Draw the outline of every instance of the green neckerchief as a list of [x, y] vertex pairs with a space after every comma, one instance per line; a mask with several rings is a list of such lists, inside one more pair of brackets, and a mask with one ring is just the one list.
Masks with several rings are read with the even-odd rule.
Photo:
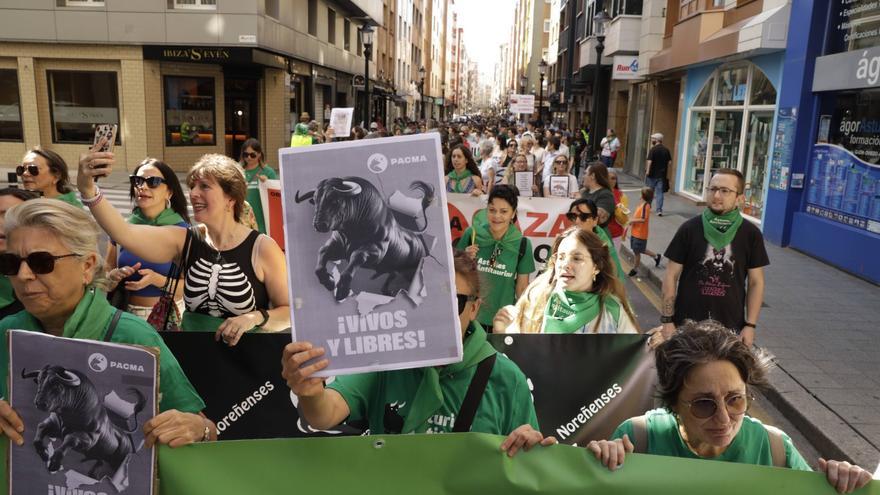
[[613, 261], [617, 269], [617, 275], [621, 282], [625, 282], [627, 278], [626, 274], [623, 269], [619, 259], [619, 256], [611, 238], [607, 233], [605, 229], [596, 225], [592, 231], [601, 239], [608, 250]]
[[[490, 232], [486, 209], [480, 209], [474, 216], [472, 221], [475, 234], [475, 242], [480, 247], [491, 246], [504, 250], [511, 250], [518, 253], [522, 237], [522, 232], [513, 224], [510, 225], [501, 240], [496, 240]], [[514, 273], [516, 268], [514, 267]]]
[[0, 276], [0, 308], [4, 308], [8, 306], [13, 303], [16, 299], [11, 283], [11, 282], [7, 276]]
[[472, 176], [473, 174], [470, 170], [466, 169], [460, 174], [455, 170], [453, 168], [447, 175], [451, 181], [455, 181], [453, 187], [454, 192], [459, 193], [465, 193], [464, 189], [461, 186], [462, 181]]
[[[72, 314], [68, 318], [64, 325], [62, 337], [95, 340], [102, 340], [116, 309], [110, 305], [105, 294], [93, 288], [88, 288]], [[42, 324], [32, 315], [25, 311], [23, 320], [17, 328], [33, 331], [44, 331]]]
[[[596, 318], [599, 314], [601, 295], [590, 292], [576, 292], [558, 289], [551, 294], [544, 312], [544, 333], [574, 333]], [[614, 297], [604, 297], [604, 305], [616, 322], [619, 317], [621, 307]]]
[[413, 399], [410, 411], [406, 418], [403, 429], [401, 433], [412, 433], [418, 428], [422, 427], [431, 416], [442, 407], [445, 399], [439, 382], [449, 376], [475, 366], [484, 359], [492, 355], [497, 351], [488, 343], [486, 331], [475, 321], [470, 324], [473, 331], [464, 340], [463, 361], [442, 367], [430, 367], [422, 368], [423, 373], [421, 382]]
[[704, 236], [708, 243], [718, 250], [723, 249], [731, 243], [743, 221], [743, 217], [737, 208], [723, 215], [718, 215], [707, 208], [703, 210], [702, 219]]
[[144, 216], [140, 208], [134, 207], [128, 220], [129, 223], [141, 225], [152, 225], [157, 226], [176, 225], [185, 221], [177, 212], [170, 208], [164, 209], [158, 216], [153, 219], [150, 219]]
[[70, 191], [60, 195], [54, 198], [60, 200], [72, 205], [80, 208], [84, 208], [84, 206], [79, 200], [76, 195], [76, 191]]

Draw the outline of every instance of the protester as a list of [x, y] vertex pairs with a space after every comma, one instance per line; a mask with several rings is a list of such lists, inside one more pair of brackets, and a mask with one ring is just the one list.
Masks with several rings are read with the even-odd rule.
[[[6, 237], [4, 224], [4, 220], [6, 212], [13, 207], [26, 201], [39, 197], [37, 193], [17, 188], [11, 187], [0, 189], [0, 254], [6, 251]], [[0, 274], [0, 319], [4, 318], [9, 315], [19, 312], [24, 308], [15, 295], [10, 279], [5, 275]]]
[[525, 154], [528, 164], [528, 170], [534, 170], [536, 159], [533, 151], [537, 142], [535, 138], [531, 136], [526, 136], [521, 140], [520, 145], [520, 153]]
[[22, 178], [23, 189], [40, 193], [43, 197], [61, 200], [78, 207], [83, 208], [82, 204], [76, 197], [75, 192], [70, 183], [68, 167], [63, 158], [53, 151], [38, 146], [30, 149], [24, 156], [21, 165], [16, 168], [16, 174]]
[[634, 260], [633, 267], [628, 274], [631, 277], [637, 275], [640, 264], [641, 255], [645, 254], [654, 259], [655, 267], [659, 267], [661, 262], [662, 257], [660, 253], [655, 253], [647, 248], [649, 233], [651, 203], [653, 199], [654, 190], [648, 187], [641, 188], [641, 200], [630, 222], [631, 226], [631, 249], [633, 253]]
[[[516, 181], [516, 174], [520, 172], [529, 172], [527, 157], [524, 153], [518, 153], [514, 159], [512, 169], [508, 169], [508, 171], [505, 175], [506, 184], [512, 187], [516, 187], [521, 196], [523, 192], [519, 190]], [[531, 193], [532, 196], [538, 196], [538, 186], [532, 180]]]
[[[499, 165], [498, 161], [492, 154], [495, 145], [493, 141], [487, 140], [482, 140], [478, 146], [480, 157], [478, 167], [481, 173], [481, 178], [485, 188], [483, 192], [489, 193], [496, 182], [496, 175]], [[504, 176], [499, 174], [498, 178], [499, 180]]]
[[451, 150], [446, 156], [445, 172], [446, 174], [445, 179], [447, 192], [462, 193], [477, 196], [482, 194], [483, 186], [480, 170], [474, 160], [469, 150], [462, 144], [458, 144], [452, 145], [450, 142]]
[[[0, 396], [8, 398], [7, 377], [9, 364], [7, 329], [36, 331], [63, 337], [98, 341], [105, 340], [113, 323], [115, 310], [100, 290], [103, 286], [103, 264], [97, 249], [99, 231], [87, 213], [78, 207], [47, 199], [36, 199], [14, 207], [7, 212], [5, 220], [7, 243], [4, 253], [0, 255], [0, 273], [10, 278], [17, 296], [25, 310], [0, 320]], [[195, 442], [216, 439], [216, 426], [200, 412], [205, 406], [160, 336], [145, 322], [121, 311], [109, 341], [159, 349], [160, 382], [159, 410], [163, 412], [148, 421], [144, 427], [147, 445], [162, 443], [174, 447]], [[25, 433], [21, 419], [5, 400], [0, 400], [0, 428], [16, 445], [22, 445]]]
[[494, 320], [494, 332], [502, 333], [638, 333], [635, 319], [626, 297], [624, 288], [616, 275], [616, 270], [606, 245], [598, 236], [586, 230], [575, 227], [568, 229], [555, 240], [547, 270], [533, 281], [519, 298], [515, 306], [504, 306], [497, 314]]
[[605, 137], [603, 137], [600, 143], [601, 152], [600, 153], [600, 160], [607, 168], [612, 168], [616, 159], [618, 151], [621, 146], [620, 142], [613, 129], [608, 129]]
[[663, 134], [659, 133], [651, 134], [651, 141], [652, 147], [649, 151], [646, 164], [646, 185], [655, 190], [656, 210], [658, 216], [662, 216], [663, 212], [663, 207], [664, 193], [667, 187], [668, 175], [668, 166], [672, 159], [670, 151], [663, 144]]
[[309, 146], [313, 144], [312, 136], [309, 133], [309, 127], [307, 123], [301, 123], [296, 124], [291, 139], [290, 146], [293, 147]]
[[253, 210], [259, 232], [263, 233], [267, 233], [264, 215], [260, 193], [259, 183], [270, 179], [275, 180], [278, 176], [274, 169], [266, 165], [262, 147], [259, 141], [254, 138], [249, 138], [243, 143], [242, 148], [240, 165], [242, 166], [248, 187], [248, 191], [246, 200]]
[[[130, 177], [130, 189], [129, 194], [135, 205], [127, 221], [132, 224], [143, 225], [173, 225], [185, 228], [190, 224], [185, 197], [177, 176], [166, 163], [148, 157], [137, 166]], [[151, 263], [135, 255], [123, 248], [117, 248], [116, 243], [111, 240], [107, 253], [105, 265], [107, 270], [108, 288], [111, 292], [111, 301], [115, 292], [124, 294], [121, 308], [146, 321], [161, 296], [173, 263]], [[182, 293], [174, 295], [180, 311], [183, 311]]]
[[[194, 213], [193, 221], [204, 226], [186, 230], [175, 226], [136, 225], [125, 222], [118, 212], [104, 197], [92, 178], [110, 174], [114, 154], [90, 151], [80, 157], [78, 187], [85, 202], [100, 225], [114, 241], [134, 255], [154, 263], [165, 263], [183, 258], [185, 310], [181, 328], [191, 331], [214, 331], [217, 340], [223, 339], [230, 346], [235, 345], [246, 331], [280, 331], [290, 327], [286, 265], [283, 253], [272, 238], [252, 230], [240, 223], [246, 192], [246, 184], [241, 170], [233, 159], [217, 154], [203, 155], [186, 176]], [[106, 164], [108, 168], [96, 169], [99, 164]]]
[[515, 188], [504, 185], [497, 185], [489, 196], [487, 208], [476, 215], [471, 226], [466, 229], [456, 247], [463, 250], [472, 258], [476, 260], [478, 269], [484, 278], [486, 297], [476, 320], [486, 328], [491, 328], [495, 313], [503, 306], [513, 304], [528, 285], [529, 276], [535, 269], [532, 245], [515, 224], [518, 204], [518, 194]]
[[[528, 450], [537, 444], [548, 445], [555, 443], [555, 439], [547, 440], [540, 434], [531, 394], [525, 376], [515, 364], [488, 344], [486, 332], [475, 319], [481, 304], [479, 278], [476, 263], [461, 252], [454, 256], [456, 289], [464, 352], [463, 361], [442, 367], [432, 367], [368, 373], [338, 377], [326, 386], [321, 378], [312, 378], [312, 374], [329, 366], [324, 347], [314, 347], [310, 342], [294, 342], [286, 346], [282, 358], [282, 374], [290, 388], [299, 398], [299, 409], [304, 419], [314, 428], [328, 429], [347, 419], [354, 421], [367, 420], [371, 434], [477, 432], [508, 436], [500, 448], [512, 457], [519, 449]], [[472, 421], [466, 425], [468, 417], [462, 417], [464, 397], [477, 372], [478, 365], [486, 359], [495, 359]]]
[[555, 136], [551, 136], [547, 141], [547, 144], [543, 159], [541, 171], [541, 181], [540, 181], [543, 191], [543, 186], [549, 184], [549, 178], [552, 174], [553, 168], [553, 163], [556, 157], [561, 154], [559, 150], [560, 142], [559, 138]]
[[[688, 321], [667, 341], [657, 346], [655, 356], [658, 379], [658, 394], [662, 408], [651, 410], [642, 416], [628, 419], [615, 430], [610, 441], [591, 441], [586, 448], [603, 464], [613, 471], [624, 464], [626, 455], [634, 452], [694, 459], [702, 459], [787, 468], [806, 471], [811, 470], [787, 434], [746, 414], [754, 390], [767, 387], [767, 376], [771, 361], [766, 355], [754, 353], [726, 328], [711, 319], [698, 322]], [[826, 474], [827, 482], [840, 493], [848, 493], [867, 484], [871, 478], [871, 473], [846, 462], [819, 459], [819, 470]]]
[[630, 212], [628, 206], [628, 198], [619, 187], [618, 182], [618, 173], [613, 169], [608, 169], [608, 175], [614, 197], [615, 207], [614, 213], [608, 227], [614, 245], [614, 249], [619, 250], [621, 245], [624, 234], [628, 221], [628, 217]]
[[590, 199], [594, 201], [598, 208], [599, 224], [606, 232], [611, 237], [609, 225], [613, 217], [616, 205], [613, 192], [611, 188], [607, 167], [603, 164], [598, 162], [593, 162], [587, 169], [585, 173], [584, 182], [585, 188], [582, 192], [581, 196], [586, 199]]
[[617, 275], [621, 283], [625, 285], [626, 277], [619, 259], [618, 251], [614, 247], [612, 240], [604, 229], [598, 226], [598, 216], [596, 204], [591, 200], [580, 198], [572, 202], [566, 217], [574, 226], [595, 234], [603, 241], [609, 252], [612, 260], [616, 268]]
[[[576, 198], [580, 195], [577, 179], [569, 173], [569, 162], [567, 156], [560, 153], [554, 160], [552, 164], [553, 168], [553, 172], [548, 181], [544, 183], [543, 193], [545, 197], [555, 196], [560, 197]], [[554, 176], [567, 177], [567, 186], [565, 190], [565, 194], [555, 194], [555, 191], [551, 190], [551, 181]]]

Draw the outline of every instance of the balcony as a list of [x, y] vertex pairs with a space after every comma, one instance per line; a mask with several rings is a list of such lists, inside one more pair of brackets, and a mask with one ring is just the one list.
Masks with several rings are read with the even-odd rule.
[[639, 52], [639, 40], [641, 32], [641, 16], [629, 15], [619, 15], [608, 24], [605, 42], [605, 55], [612, 56], [618, 54], [630, 54]]

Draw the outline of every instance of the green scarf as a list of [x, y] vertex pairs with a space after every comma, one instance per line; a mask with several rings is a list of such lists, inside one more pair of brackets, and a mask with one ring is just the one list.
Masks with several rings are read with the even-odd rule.
[[496, 240], [491, 233], [489, 226], [486, 209], [481, 209], [475, 213], [472, 221], [475, 234], [475, 242], [480, 247], [493, 246], [493, 249], [510, 250], [518, 253], [522, 237], [522, 232], [513, 224], [510, 225], [501, 240]]
[[0, 308], [4, 308], [8, 306], [13, 303], [16, 299], [11, 283], [11, 282], [7, 276], [0, 276]]
[[[112, 317], [116, 310], [109, 303], [105, 294], [93, 288], [88, 288], [72, 314], [68, 318], [64, 325], [62, 336], [68, 338], [95, 340], [102, 340]], [[30, 313], [23, 312], [24, 319], [17, 328], [34, 331], [44, 331], [42, 324]]]
[[465, 193], [464, 189], [461, 186], [462, 181], [472, 176], [473, 175], [470, 170], [466, 169], [460, 174], [454, 169], [447, 174], [450, 181], [455, 181], [453, 187], [454, 192], [459, 193]]
[[737, 208], [723, 215], [719, 215], [706, 208], [702, 214], [702, 221], [705, 240], [716, 249], [721, 250], [731, 243], [743, 221], [743, 217]]
[[75, 191], [70, 191], [60, 195], [54, 198], [60, 200], [77, 207], [81, 208], [85, 208], [78, 198]]
[[[551, 294], [544, 312], [544, 333], [574, 333], [599, 316], [601, 295], [590, 292], [575, 292], [558, 289]], [[604, 297], [604, 305], [616, 322], [619, 317], [620, 313], [620, 305], [614, 297]]]
[[158, 216], [153, 219], [150, 219], [144, 216], [142, 211], [137, 207], [132, 210], [131, 215], [128, 220], [129, 223], [141, 225], [152, 225], [156, 226], [175, 225], [185, 221], [177, 212], [170, 208], [164, 209]]
[[402, 433], [412, 433], [423, 427], [426, 422], [444, 403], [443, 393], [440, 385], [440, 381], [451, 375], [476, 366], [479, 362], [495, 353], [495, 349], [487, 342], [487, 335], [483, 328], [475, 321], [471, 323], [473, 331], [464, 341], [463, 361], [442, 367], [430, 367], [422, 368], [423, 373], [422, 380], [414, 397], [410, 411], [406, 418]]
[[181, 324], [180, 326], [182, 331], [193, 331], [216, 332], [217, 329], [226, 319], [186, 310], [183, 312]]

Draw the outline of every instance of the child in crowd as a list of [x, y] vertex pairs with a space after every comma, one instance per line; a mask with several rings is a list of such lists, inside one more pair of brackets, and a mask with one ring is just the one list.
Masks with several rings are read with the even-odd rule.
[[654, 259], [656, 268], [660, 266], [662, 255], [651, 251], [647, 249], [647, 244], [649, 233], [649, 228], [651, 205], [654, 195], [654, 189], [644, 186], [641, 190], [641, 200], [632, 218], [629, 222], [631, 226], [631, 247], [634, 257], [634, 262], [633, 267], [628, 274], [630, 276], [636, 276], [640, 263], [641, 254], [646, 254]]

